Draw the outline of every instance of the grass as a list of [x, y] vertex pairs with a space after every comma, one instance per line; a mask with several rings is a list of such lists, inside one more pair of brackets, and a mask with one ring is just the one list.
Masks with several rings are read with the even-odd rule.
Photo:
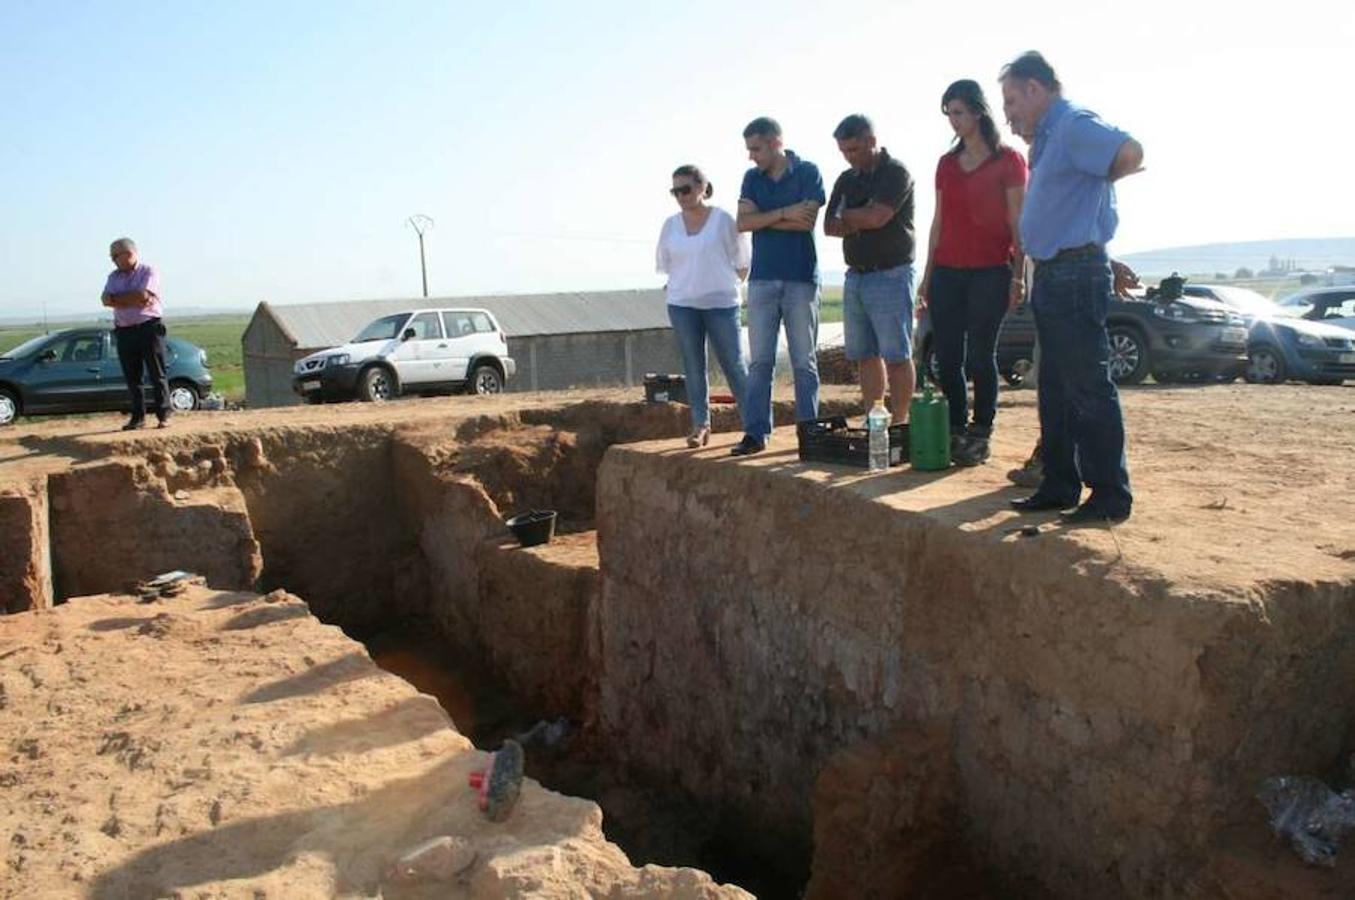
[[[207, 352], [215, 389], [229, 400], [242, 400], [244, 396], [244, 377], [242, 359], [242, 335], [250, 317], [246, 315], [223, 315], [170, 319], [166, 322], [170, 336], [189, 341]], [[0, 327], [0, 353], [44, 332], [37, 326], [14, 327]], [[79, 327], [107, 327], [107, 323], [93, 320], [88, 322], [64, 323], [51, 331]]]

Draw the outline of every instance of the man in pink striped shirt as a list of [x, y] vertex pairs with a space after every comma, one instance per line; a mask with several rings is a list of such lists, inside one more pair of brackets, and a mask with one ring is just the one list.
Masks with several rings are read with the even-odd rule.
[[136, 244], [130, 238], [120, 238], [110, 245], [110, 255], [117, 268], [108, 275], [101, 304], [114, 310], [115, 337], [122, 370], [128, 386], [131, 402], [131, 418], [122, 430], [141, 429], [145, 423], [145, 402], [142, 388], [143, 372], [149, 376], [154, 394], [154, 407], [160, 429], [166, 427], [170, 417], [169, 394], [166, 376], [165, 329], [161, 319], [162, 308], [157, 275], [152, 266], [139, 262]]

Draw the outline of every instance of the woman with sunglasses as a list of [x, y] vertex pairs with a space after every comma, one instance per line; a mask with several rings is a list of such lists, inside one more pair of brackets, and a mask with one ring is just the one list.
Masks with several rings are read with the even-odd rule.
[[[930, 233], [928, 258], [919, 293], [919, 306], [925, 305], [930, 313], [941, 388], [948, 401], [953, 457], [961, 465], [977, 465], [988, 460], [998, 392], [997, 335], [1007, 310], [1018, 305], [1024, 297], [1024, 256], [1019, 246], [1018, 225], [1028, 172], [1023, 155], [1003, 144], [980, 85], [971, 79], [951, 83], [942, 97], [942, 108], [955, 134], [955, 146], [942, 157], [937, 167], [935, 211]], [[966, 371], [971, 372], [974, 383], [973, 421], [968, 423]]]
[[671, 193], [681, 209], [663, 223], [657, 247], [657, 272], [669, 276], [666, 288], [669, 317], [679, 341], [692, 420], [687, 442], [689, 447], [704, 446], [709, 440], [710, 421], [706, 347], [708, 337], [742, 414], [748, 367], [741, 347], [739, 318], [740, 284], [747, 276], [752, 254], [747, 237], [738, 231], [735, 218], [725, 210], [705, 203], [713, 194], [712, 186], [697, 166], [683, 165], [673, 171]]

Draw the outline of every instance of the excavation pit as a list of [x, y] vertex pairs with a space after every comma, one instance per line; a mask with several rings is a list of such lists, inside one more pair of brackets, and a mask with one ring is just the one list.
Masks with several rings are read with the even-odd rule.
[[[0, 442], [0, 518], [13, 551], [0, 560], [0, 606], [19, 615], [0, 618], [0, 722], [12, 739], [0, 784], [0, 829], [9, 833], [10, 884], [63, 885], [75, 897], [155, 881], [156, 889], [208, 884], [273, 891], [304, 870], [337, 892], [370, 893], [382, 855], [425, 835], [396, 813], [362, 827], [321, 799], [382, 789], [318, 758], [293, 806], [265, 796], [243, 804], [242, 822], [268, 817], [268, 803], [299, 837], [282, 856], [216, 818], [156, 821], [170, 790], [126, 766], [108, 769], [73, 717], [37, 705], [77, 706], [86, 692], [117, 712], [156, 684], [154, 667], [115, 669], [114, 640], [143, 641], [178, 661], [231, 656], [212, 640], [238, 642], [239, 684], [192, 674], [201, 702], [305, 702], [318, 747], [399, 755], [390, 777], [418, 779], [408, 755], [432, 739], [491, 747], [539, 722], [568, 721], [566, 741], [529, 750], [528, 773], [547, 787], [600, 801], [602, 828], [635, 862], [694, 866], [765, 896], [1074, 897], [1345, 897], [1355, 891], [1351, 863], [1308, 870], [1270, 836], [1253, 791], [1261, 777], [1291, 772], [1340, 780], [1352, 749], [1355, 571], [1348, 390], [1264, 391], [1238, 386], [1126, 393], [1137, 514], [1119, 530], [1021, 532], [1002, 471], [1026, 455], [1035, 433], [1028, 393], [1005, 394], [994, 464], [970, 471], [877, 474], [797, 462], [788, 428], [757, 458], [729, 459], [734, 421], [720, 420], [710, 449], [685, 448], [685, 409], [607, 394], [420, 401], [393, 405], [185, 417], [170, 435], [125, 436], [83, 419], [76, 435], [48, 423]], [[227, 617], [207, 599], [140, 606], [107, 595], [171, 567], [203, 572], [215, 591], [285, 591], [284, 602], [249, 599]], [[368, 655], [440, 702], [452, 719], [411, 737], [397, 701], [356, 727], [349, 693], [377, 683]], [[237, 784], [278, 780], [300, 735], [269, 721], [271, 740], [212, 762]], [[530, 507], [559, 510], [556, 539], [525, 549], [505, 534], [503, 516]], [[591, 831], [623, 896], [665, 895], [602, 837]], [[525, 855], [572, 860], [570, 838], [554, 835]], [[307, 649], [317, 633], [346, 647], [327, 663]], [[82, 753], [106, 781], [76, 788]], [[192, 863], [214, 854], [251, 859], [234, 869]], [[1282, 410], [1294, 435], [1256, 436]], [[146, 715], [136, 738], [172, 746]], [[61, 681], [80, 648], [85, 681]], [[829, 391], [830, 411], [850, 409], [850, 392]], [[91, 811], [117, 804], [117, 829]], [[457, 889], [490, 895], [474, 875]]]

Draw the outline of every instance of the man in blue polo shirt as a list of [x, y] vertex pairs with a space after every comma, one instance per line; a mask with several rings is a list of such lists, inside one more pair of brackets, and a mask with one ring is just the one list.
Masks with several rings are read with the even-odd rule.
[[753, 120], [743, 132], [748, 155], [754, 166], [744, 177], [738, 207], [738, 230], [752, 232], [753, 256], [748, 286], [747, 309], [751, 360], [744, 408], [745, 436], [730, 452], [740, 456], [762, 451], [772, 430], [771, 398], [778, 334], [783, 321], [794, 378], [796, 417], [799, 422], [817, 418], [819, 383], [816, 356], [819, 308], [817, 260], [813, 234], [818, 211], [825, 199], [822, 177], [815, 166], [783, 148], [780, 125], [773, 119], [762, 117]]
[[[1030, 155], [1031, 176], [1019, 221], [1022, 248], [1035, 263], [1031, 299], [1042, 354], [1038, 400], [1041, 430], [1043, 477], [1033, 496], [1012, 502], [1022, 512], [1077, 508], [1061, 515], [1066, 524], [1117, 523], [1129, 518], [1133, 502], [1127, 467], [1123, 418], [1117, 390], [1109, 375], [1106, 313], [1113, 294], [1113, 276], [1106, 247], [1119, 224], [1113, 182], [1142, 169], [1143, 150], [1137, 141], [1089, 111], [1068, 102], [1051, 65], [1037, 52], [1029, 51], [1006, 66], [1000, 75], [1005, 111], [1016, 132], [1034, 134]], [[1079, 506], [1084, 482], [1092, 492]]]

